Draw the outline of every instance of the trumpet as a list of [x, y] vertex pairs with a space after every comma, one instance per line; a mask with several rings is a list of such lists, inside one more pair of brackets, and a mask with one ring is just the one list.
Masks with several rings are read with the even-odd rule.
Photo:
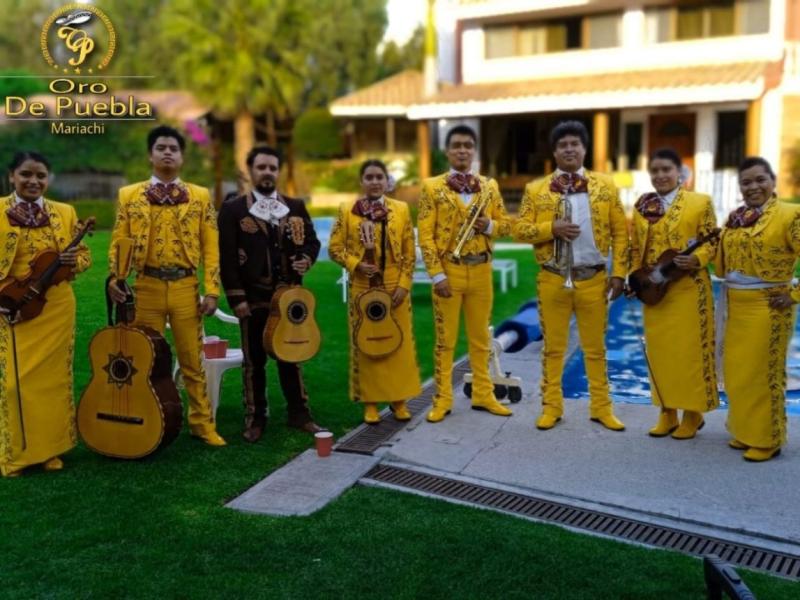
[[475, 233], [474, 224], [485, 209], [488, 204], [491, 195], [482, 188], [477, 199], [469, 208], [466, 220], [462, 224], [456, 236], [457, 243], [452, 255], [456, 260], [460, 259], [465, 244], [474, 237]]
[[[563, 288], [569, 290], [574, 290], [574, 283], [572, 278], [573, 262], [573, 251], [572, 242], [558, 238], [554, 239], [553, 257], [547, 261], [546, 265], [555, 270], [564, 274], [565, 280]], [[567, 198], [566, 194], [562, 194], [557, 206], [556, 215], [561, 219], [568, 222], [572, 222], [572, 206]]]

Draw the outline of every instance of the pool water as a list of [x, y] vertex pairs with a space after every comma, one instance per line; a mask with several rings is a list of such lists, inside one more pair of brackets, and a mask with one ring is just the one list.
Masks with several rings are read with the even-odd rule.
[[[625, 402], [641, 404], [651, 404], [650, 387], [641, 339], [643, 335], [641, 302], [619, 298], [610, 308], [608, 333], [606, 337], [609, 379], [612, 399], [616, 402]], [[800, 330], [796, 322], [794, 335], [790, 345], [787, 363], [788, 387], [786, 407], [789, 414], [800, 415]], [[583, 361], [583, 352], [579, 349], [569, 359], [564, 370], [564, 398], [588, 399], [587, 382]], [[727, 399], [725, 393], [720, 393], [721, 408], [727, 408]], [[715, 297], [720, 291], [715, 287]]]

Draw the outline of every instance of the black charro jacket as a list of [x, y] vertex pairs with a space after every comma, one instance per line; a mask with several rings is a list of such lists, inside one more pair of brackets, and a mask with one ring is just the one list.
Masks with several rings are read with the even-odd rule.
[[296, 254], [289, 232], [288, 217], [302, 217], [304, 224], [304, 243], [296, 249], [298, 254], [305, 255], [314, 263], [320, 251], [320, 244], [310, 217], [303, 201], [279, 195], [280, 199], [289, 207], [289, 214], [282, 219], [277, 227], [250, 214], [249, 210], [254, 200], [251, 193], [223, 203], [218, 216], [221, 280], [229, 304], [232, 308], [244, 301], [251, 302], [268, 299], [277, 286], [287, 281], [282, 257], [286, 254], [290, 283], [301, 283], [301, 278], [291, 269], [289, 256]]

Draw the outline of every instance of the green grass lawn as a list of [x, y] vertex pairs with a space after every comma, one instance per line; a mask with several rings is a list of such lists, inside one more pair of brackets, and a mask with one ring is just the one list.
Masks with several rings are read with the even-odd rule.
[[[285, 406], [273, 367], [269, 371], [272, 417], [265, 438], [255, 446], [240, 438], [242, 414], [239, 372], [229, 371], [218, 416], [218, 429], [229, 442], [228, 448], [208, 448], [183, 433], [173, 445], [154, 457], [133, 463], [96, 456], [80, 446], [66, 456], [66, 470], [53, 475], [33, 471], [18, 479], [0, 480], [0, 596], [7, 598], [256, 598], [705, 598], [700, 561], [685, 556], [618, 543], [488, 512], [378, 489], [356, 487], [321, 512], [306, 518], [275, 518], [243, 514], [223, 508], [223, 504], [313, 444], [309, 436], [286, 428]], [[340, 268], [325, 262], [316, 265], [306, 281], [318, 298], [318, 317], [324, 336], [322, 352], [303, 368], [315, 418], [338, 436], [360, 423], [361, 410], [347, 399], [347, 346], [346, 313], [337, 284]], [[88, 344], [93, 333], [105, 324], [103, 285], [108, 232], [99, 232], [90, 241], [96, 265], [75, 282], [78, 308], [75, 374], [77, 396], [89, 379]], [[417, 286], [413, 294], [419, 362], [424, 378], [431, 376], [433, 334], [428, 286]], [[533, 260], [528, 252], [509, 253], [520, 262], [520, 287], [494, 299], [496, 323], [533, 295]], [[743, 574], [758, 598], [797, 598], [798, 585], [755, 573]], [[207, 330], [238, 343], [238, 328], [208, 319]]]

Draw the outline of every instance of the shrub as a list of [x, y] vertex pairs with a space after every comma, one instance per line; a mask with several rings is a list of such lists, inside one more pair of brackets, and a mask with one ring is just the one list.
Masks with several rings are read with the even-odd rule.
[[338, 125], [326, 108], [313, 108], [304, 112], [296, 121], [293, 132], [293, 139], [298, 155], [308, 158], [334, 158], [343, 154], [343, 144]]

